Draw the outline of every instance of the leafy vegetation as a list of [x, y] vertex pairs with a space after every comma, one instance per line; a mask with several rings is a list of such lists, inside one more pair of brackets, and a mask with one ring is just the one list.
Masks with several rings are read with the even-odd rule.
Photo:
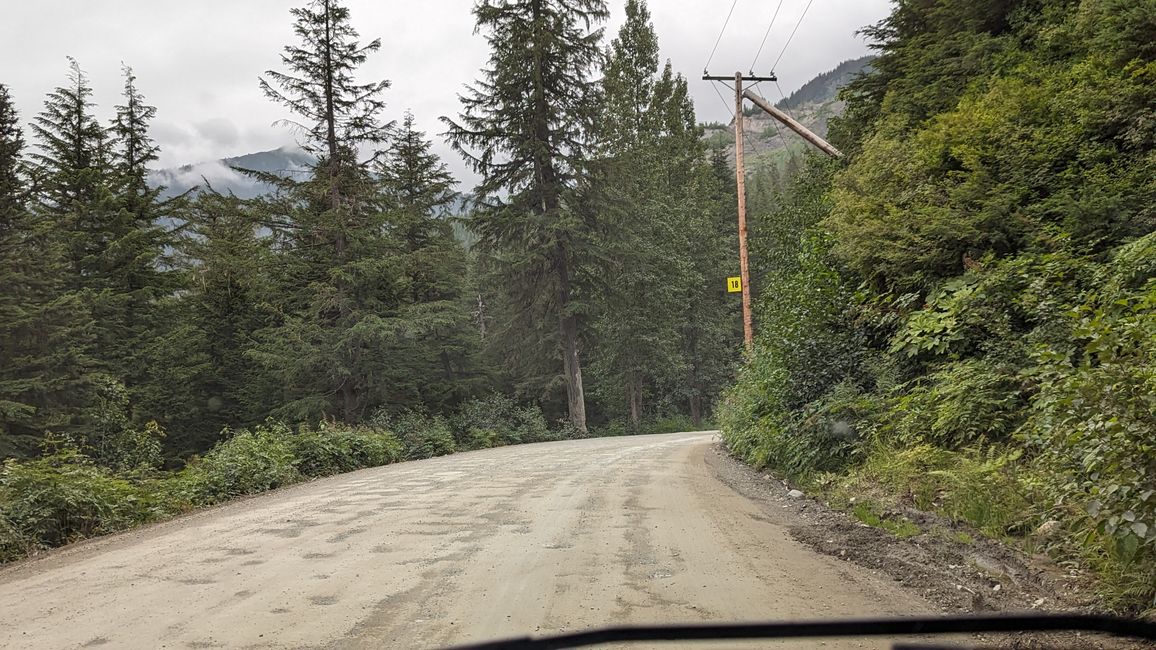
[[[1151, 47], [1156, 11], [1149, 3], [1085, 0], [1081, 2], [899, 3], [889, 18], [869, 30], [880, 56], [846, 89], [847, 113], [832, 123], [832, 137], [849, 158], [839, 167], [815, 159], [765, 209], [754, 247], [763, 257], [758, 345], [728, 393], [720, 417], [728, 444], [736, 454], [849, 502], [850, 495], [871, 493], [942, 513], [994, 536], [1045, 549], [1094, 570], [1108, 605], [1137, 612], [1156, 607], [1156, 471], [1154, 382], [1156, 223], [1153, 219], [1156, 53]], [[1040, 540], [1037, 528], [1056, 521], [1060, 532]]]
[[162, 519], [194, 509], [316, 478], [406, 460], [428, 458], [461, 451], [562, 438], [566, 432], [549, 429], [539, 408], [520, 407], [506, 397], [494, 396], [467, 402], [451, 417], [410, 412], [395, 416], [380, 415], [366, 424], [354, 426], [327, 423], [293, 428], [275, 421], [224, 433], [223, 439], [202, 455], [193, 458], [179, 471], [163, 471], [152, 465], [136, 463], [137, 445], [124, 445], [119, 452], [125, 456], [113, 463], [96, 461], [94, 448], [79, 446], [71, 440], [53, 440], [50, 452], [33, 460], [8, 459], [0, 470], [0, 561], [14, 560], [36, 551]]
[[[148, 182], [159, 151], [148, 132], [157, 113], [126, 66], [122, 99], [102, 121], [89, 79], [76, 60], [25, 133], [7, 89], [0, 84], [0, 339], [0, 459], [8, 459], [0, 493], [0, 558], [119, 529], [203, 505], [352, 469], [494, 446], [590, 435], [588, 431], [637, 433], [702, 427], [736, 360], [737, 307], [723, 292], [733, 228], [734, 182], [724, 161], [706, 155], [684, 78], [657, 63], [657, 41], [644, 2], [630, 2], [630, 19], [606, 55], [601, 24], [609, 15], [603, 0], [479, 2], [473, 14], [494, 52], [481, 80], [464, 96], [461, 116], [446, 120], [449, 140], [483, 178], [472, 196], [457, 194], [453, 178], [410, 112], [389, 120], [389, 81], [360, 78], [381, 41], [361, 39], [349, 9], [337, 0], [310, 0], [291, 12], [294, 40], [258, 84], [268, 99], [287, 108], [308, 168], [283, 175], [266, 169], [241, 170], [270, 192], [252, 199], [217, 192], [208, 184], [175, 197]], [[638, 124], [623, 120], [641, 111], [654, 114]]]

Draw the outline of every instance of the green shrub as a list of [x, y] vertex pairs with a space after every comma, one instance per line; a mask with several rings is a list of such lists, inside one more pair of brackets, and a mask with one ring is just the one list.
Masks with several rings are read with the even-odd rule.
[[651, 420], [644, 422], [642, 426], [642, 432], [648, 434], [676, 433], [694, 431], [700, 428], [694, 425], [689, 416], [680, 414], [673, 414], [671, 415], [659, 416]]
[[34, 545], [7, 517], [4, 506], [0, 503], [0, 563], [12, 561], [23, 557], [33, 549]]
[[403, 454], [401, 442], [389, 431], [363, 427], [352, 428], [321, 423], [317, 428], [301, 427], [287, 438], [295, 460], [295, 466], [301, 475], [309, 477], [324, 476], [392, 463], [400, 460]]
[[729, 419], [734, 412], [724, 407], [724, 430], [733, 432], [724, 436], [730, 449], [758, 467], [770, 467], [786, 477], [796, 481], [805, 481], [815, 474], [841, 470], [861, 457], [862, 429], [869, 426], [877, 405], [851, 382], [844, 382], [833, 387], [829, 393], [793, 413], [785, 414], [766, 414], [751, 426], [739, 427]]
[[484, 398], [467, 401], [462, 405], [453, 421], [458, 445], [464, 448], [475, 449], [514, 444], [537, 442], [556, 439], [556, 435], [551, 432], [541, 411], [537, 406], [520, 406], [511, 398], [498, 394], [493, 394]]
[[346, 437], [348, 448], [354, 467], [359, 468], [374, 467], [399, 462], [404, 456], [404, 449], [401, 441], [392, 432], [380, 429], [364, 427], [359, 427], [342, 433]]
[[31, 547], [53, 547], [84, 538], [124, 529], [155, 518], [161, 513], [156, 500], [140, 487], [95, 464], [75, 450], [65, 449], [52, 455], [30, 461], [7, 460], [0, 473], [0, 525], [0, 543], [6, 556]]
[[284, 424], [268, 423], [249, 430], [237, 431], [218, 444], [202, 457], [193, 461], [165, 484], [170, 499], [195, 505], [205, 505], [217, 503], [238, 496], [255, 493], [287, 485], [300, 479], [291, 439], [294, 434]]
[[868, 455], [866, 462], [853, 475], [857, 480], [885, 487], [889, 492], [910, 500], [913, 505], [924, 510], [936, 510], [959, 522], [965, 522], [994, 537], [1004, 537], [1029, 531], [1042, 520], [1040, 510], [1021, 479], [1021, 473], [1016, 469], [1022, 458], [1021, 451], [995, 447], [985, 450], [972, 449], [953, 451], [923, 443], [899, 448], [883, 445], [875, 446]]
[[867, 416], [874, 408], [862, 401], [859, 386], [866, 351], [850, 316], [855, 297], [826, 258], [824, 240], [811, 236], [800, 250], [797, 268], [793, 272], [773, 274], [767, 278], [760, 313], [760, 331], [754, 352], [740, 371], [737, 383], [722, 396], [718, 417], [726, 444], [732, 452], [759, 467], [770, 466], [794, 479], [843, 466], [854, 457], [858, 442], [859, 419]]
[[951, 450], [984, 442], [1006, 441], [1022, 420], [1026, 402], [1020, 395], [1020, 382], [1015, 368], [982, 359], [972, 358], [945, 364], [892, 399], [882, 419], [881, 435], [890, 436], [905, 444], [929, 442]]
[[301, 475], [310, 477], [325, 476], [353, 470], [362, 466], [353, 458], [350, 436], [344, 431], [335, 431], [323, 425], [315, 429], [302, 427], [288, 437], [288, 443], [295, 460], [295, 466]]
[[432, 416], [420, 412], [408, 411], [398, 416], [390, 417], [380, 414], [375, 417], [375, 426], [385, 427], [391, 430], [398, 436], [404, 450], [404, 459], [409, 460], [425, 459], [453, 453], [458, 449], [451, 426], [447, 419], [439, 415]]
[[[606, 423], [590, 429], [589, 434], [593, 437], [619, 437], [629, 435], [630, 433], [625, 422], [621, 420], [613, 420]], [[564, 425], [568, 421], [562, 421], [560, 424]]]
[[[1108, 271], [1104, 294], [1091, 296], [1087, 302], [1070, 312], [1074, 340], [1038, 346], [1036, 357], [1038, 365], [1029, 374], [1038, 384], [1030, 418], [1021, 431], [1021, 439], [1037, 454], [1053, 479], [1041, 484], [1058, 511], [1076, 510], [1089, 521], [1087, 539], [1102, 546], [1101, 559], [1110, 574], [1156, 576], [1156, 420], [1156, 277], [1140, 284], [1136, 269], [1153, 263], [1137, 259], [1136, 250], [1152, 250], [1156, 233], [1125, 248]], [[1144, 587], [1128, 588], [1156, 606], [1156, 579]]]

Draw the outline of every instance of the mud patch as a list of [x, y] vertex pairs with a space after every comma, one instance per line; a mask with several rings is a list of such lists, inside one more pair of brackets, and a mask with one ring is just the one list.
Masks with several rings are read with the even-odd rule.
[[178, 579], [176, 582], [187, 585], [205, 585], [218, 583], [215, 579], [201, 577]]
[[290, 528], [278, 528], [264, 529], [260, 531], [261, 533], [283, 538], [296, 538], [300, 536], [305, 528], [302, 527], [294, 527]]
[[331, 536], [325, 540], [328, 543], [338, 543], [346, 540], [356, 535], [366, 532], [368, 528], [363, 526], [361, 527], [353, 528]]
[[323, 606], [333, 605], [338, 602], [338, 598], [329, 594], [328, 596], [313, 596], [309, 597], [309, 601], [314, 605]]

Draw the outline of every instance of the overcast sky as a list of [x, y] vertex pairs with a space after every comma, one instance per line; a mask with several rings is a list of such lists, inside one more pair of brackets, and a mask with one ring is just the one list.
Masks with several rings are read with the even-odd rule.
[[[160, 165], [166, 167], [271, 149], [294, 141], [291, 133], [272, 124], [286, 113], [261, 95], [256, 80], [267, 69], [280, 68], [279, 53], [293, 39], [289, 9], [303, 0], [37, 0], [29, 2], [7, 2], [0, 28], [0, 83], [8, 85], [25, 123], [41, 110], [44, 95], [66, 82], [68, 54], [76, 58], [90, 77], [99, 116], [106, 121], [119, 101], [121, 61], [133, 67], [148, 102], [159, 109], [151, 133], [162, 148]], [[483, 36], [474, 33], [473, 0], [347, 0], [353, 22], [364, 42], [380, 36], [384, 47], [362, 68], [363, 80], [389, 79], [388, 118], [397, 119], [409, 108], [455, 172], [472, 186], [460, 160], [442, 141], [438, 116], [458, 114], [458, 94], [486, 63], [488, 53]], [[889, 0], [811, 0], [811, 6], [777, 68], [781, 88], [787, 94], [817, 74], [869, 51], [856, 30], [887, 15]], [[729, 121], [729, 108], [700, 76], [731, 4], [723, 0], [649, 0], [663, 56], [689, 79], [700, 121]], [[739, 0], [710, 67], [711, 75], [747, 71], [778, 3], [773, 0]], [[809, 0], [785, 0], [755, 71], [764, 75], [775, 61]], [[613, 16], [607, 26], [607, 43], [624, 19], [624, 0], [609, 0]], [[778, 100], [774, 87], [764, 93]]]

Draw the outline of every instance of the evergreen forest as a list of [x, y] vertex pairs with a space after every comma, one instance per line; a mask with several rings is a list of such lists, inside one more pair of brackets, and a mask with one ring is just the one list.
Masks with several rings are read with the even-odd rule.
[[[845, 63], [779, 103], [786, 108], [819, 101], [838, 84], [841, 114], [826, 124], [843, 158], [779, 156], [784, 163], [747, 169], [755, 345], [743, 350], [739, 300], [726, 292], [726, 277], [737, 274], [736, 177], [720, 128], [705, 138], [685, 79], [662, 57], [645, 0], [626, 0], [622, 28], [605, 34], [606, 0], [477, 0], [472, 13], [490, 56], [438, 133], [423, 133], [388, 82], [362, 73], [382, 44], [339, 0], [308, 0], [289, 14], [295, 38], [254, 84], [293, 117], [285, 122], [312, 162], [304, 175], [238, 169], [274, 191], [248, 199], [204, 184], [174, 196], [149, 180], [159, 149], [149, 131], [158, 111], [127, 65], [120, 103], [101, 108], [80, 61], [70, 60], [39, 114], [20, 115], [0, 78], [0, 459], [0, 562], [310, 478], [395, 462], [524, 442], [718, 428], [730, 453], [895, 534], [924, 534], [908, 512], [933, 511], [973, 533], [1043, 555], [1092, 581], [1102, 608], [1137, 613], [1156, 611], [1156, 3], [1152, 0], [895, 0], [889, 17], [862, 30], [877, 56]], [[463, 188], [432, 147], [442, 137], [481, 180]]]
[[[520, 442], [705, 428], [738, 360], [738, 305], [724, 290], [736, 243], [733, 171], [703, 144], [685, 79], [661, 60], [649, 13], [642, 0], [627, 2], [627, 23], [610, 39], [600, 26], [609, 16], [605, 2], [479, 2], [473, 13], [493, 53], [478, 80], [464, 91], [459, 114], [442, 117], [445, 134], [422, 133], [411, 113], [395, 110], [388, 80], [364, 78], [360, 68], [380, 50], [381, 40], [362, 38], [355, 18], [339, 0], [314, 0], [290, 11], [295, 39], [257, 82], [265, 97], [293, 115], [286, 125], [313, 162], [306, 175], [239, 169], [275, 191], [245, 200], [208, 183], [173, 197], [149, 181], [159, 150], [149, 131], [157, 111], [126, 65], [122, 101], [109, 110], [93, 105], [93, 89], [80, 62], [72, 59], [38, 115], [17, 115], [7, 87], [0, 87], [0, 456], [8, 459], [0, 476], [0, 558], [5, 559], [295, 481], [372, 465]], [[430, 146], [443, 135], [482, 179], [475, 188], [462, 188]]]

